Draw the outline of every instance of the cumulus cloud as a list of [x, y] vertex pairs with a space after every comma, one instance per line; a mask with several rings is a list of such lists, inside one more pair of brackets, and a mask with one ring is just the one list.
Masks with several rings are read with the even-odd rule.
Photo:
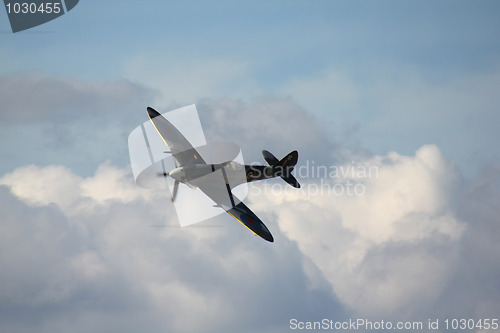
[[362, 162], [368, 166], [375, 166], [378, 171], [369, 177], [355, 174], [332, 180], [331, 186], [344, 183], [348, 180], [364, 186], [360, 195], [337, 195], [324, 185], [320, 191], [305, 180], [301, 192], [289, 192], [284, 196], [250, 196], [257, 209], [276, 215], [281, 230], [289, 238], [296, 242], [301, 252], [311, 260], [330, 284], [332, 289], [342, 302], [361, 315], [376, 316], [389, 316], [407, 314], [417, 315], [442, 295], [445, 286], [450, 280], [459, 256], [458, 246], [467, 227], [466, 223], [457, 216], [454, 192], [460, 187], [461, 179], [457, 170], [442, 155], [436, 146], [422, 146], [414, 156], [403, 156], [393, 152], [385, 156], [377, 156]]
[[[197, 331], [215, 332], [236, 330], [252, 332], [264, 328], [274, 331], [286, 331], [291, 314], [307, 314], [311, 317], [327, 313], [339, 314], [341, 308], [331, 291], [309, 287], [307, 275], [302, 270], [302, 255], [294, 243], [283, 239], [279, 248], [268, 245], [228, 216], [217, 221], [217, 228], [177, 228], [173, 209], [168, 209], [168, 195], [135, 187], [130, 172], [104, 163], [93, 176], [81, 177], [62, 166], [28, 166], [19, 168], [0, 178], [1, 218], [0, 264], [2, 268], [0, 295], [1, 313], [0, 328], [6, 332], [60, 332], [70, 330], [82, 333], [95, 326], [110, 332], [131, 332], [139, 330], [188, 332]], [[26, 320], [8, 315], [16, 312], [35, 314]], [[150, 228], [163, 224], [166, 228]]]
[[[129, 171], [104, 163], [90, 177], [82, 177], [61, 166], [29, 166], [18, 168], [0, 178], [1, 211], [0, 262], [6, 273], [1, 276], [2, 331], [41, 332], [72, 330], [83, 333], [92, 326], [118, 332], [146, 329], [150, 331], [251, 331], [287, 332], [290, 318], [302, 320], [346, 319], [357, 315], [376, 319], [419, 320], [453, 314], [492, 316], [498, 307], [496, 281], [499, 271], [496, 262], [496, 198], [498, 194], [498, 169], [493, 169], [472, 183], [464, 185], [459, 173], [435, 145], [422, 146], [412, 157], [393, 153], [360, 161], [364, 165], [376, 166], [378, 171], [369, 178], [357, 173], [337, 173], [338, 178], [329, 180], [331, 185], [353, 182], [364, 186], [363, 195], [353, 195], [311, 192], [318, 179], [301, 179], [304, 188], [276, 195], [250, 191], [249, 205], [266, 223], [275, 236], [276, 244], [265, 243], [226, 215], [207, 222], [208, 228], [177, 228], [173, 209], [168, 209], [168, 194], [136, 188]], [[27, 321], [7, 315], [18, 311], [31, 311], [34, 315]], [[150, 228], [154, 225], [168, 225], [164, 228]], [[479, 277], [469, 270], [482, 273]], [[349, 168], [351, 163], [338, 166]]]
[[2, 177], [0, 185], [7, 185], [16, 196], [35, 206], [44, 206], [55, 203], [63, 213], [70, 216], [88, 212], [91, 207], [98, 205], [105, 205], [107, 201], [114, 201], [124, 203], [128, 203], [141, 198], [145, 198], [151, 193], [136, 188], [127, 170], [114, 167], [107, 162], [99, 167], [94, 177], [84, 178], [76, 175], [70, 170], [64, 166], [54, 165], [43, 167], [32, 165], [18, 168], [14, 172], [8, 173]]
[[446, 287], [446, 292], [452, 300], [448, 303], [440, 302], [435, 306], [436, 312], [451, 311], [457, 316], [469, 316], [473, 314], [478, 318], [496, 318], [500, 310], [500, 292], [497, 281], [500, 275], [500, 266], [498, 262], [500, 226], [499, 220], [500, 208], [500, 169], [498, 165], [483, 168], [479, 174], [471, 181], [466, 183], [459, 195], [459, 201], [458, 214], [461, 219], [467, 221], [467, 228], [463, 235], [459, 250], [460, 259], [456, 266], [452, 279]]

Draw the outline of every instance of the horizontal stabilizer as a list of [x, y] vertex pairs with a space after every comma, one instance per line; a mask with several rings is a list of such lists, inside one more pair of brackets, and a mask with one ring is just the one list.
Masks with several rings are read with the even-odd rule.
[[267, 150], [263, 150], [262, 153], [264, 158], [269, 165], [273, 167], [273, 173], [278, 176], [279, 176], [289, 184], [296, 188], [300, 188], [300, 184], [297, 180], [291, 173], [298, 161], [298, 151], [293, 151], [286, 155], [283, 159], [279, 160], [271, 153]]
[[272, 166], [278, 163], [279, 161], [273, 154], [266, 150], [263, 150], [262, 153], [264, 158], [269, 165]]
[[296, 188], [300, 188], [301, 187], [300, 184], [294, 176], [290, 174], [289, 174], [285, 176], [281, 176], [283, 180], [285, 180], [287, 183]]

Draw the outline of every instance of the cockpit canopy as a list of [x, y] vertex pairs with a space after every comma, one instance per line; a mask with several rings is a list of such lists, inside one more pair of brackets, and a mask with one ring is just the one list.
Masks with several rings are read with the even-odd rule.
[[227, 168], [231, 170], [237, 171], [242, 169], [243, 167], [243, 165], [235, 161], [231, 161], [226, 165], [226, 169]]

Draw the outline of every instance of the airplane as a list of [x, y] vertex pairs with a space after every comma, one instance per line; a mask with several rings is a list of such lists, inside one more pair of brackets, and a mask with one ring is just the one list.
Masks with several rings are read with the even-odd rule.
[[274, 242], [273, 236], [263, 222], [240, 200], [230, 191], [235, 187], [243, 183], [272, 178], [279, 177], [295, 188], [300, 188], [300, 184], [291, 173], [298, 161], [298, 151], [292, 151], [280, 160], [267, 150], [262, 151], [263, 157], [270, 166], [260, 165], [243, 165], [235, 161], [228, 161], [216, 164], [207, 164], [199, 153], [176, 127], [158, 112], [151, 107], [147, 107], [148, 115], [157, 131], [169, 149], [164, 153], [171, 153], [176, 162], [176, 167], [169, 172], [164, 172], [158, 175], [175, 179], [171, 198], [171, 202], [175, 201], [180, 182], [190, 187], [199, 189], [215, 203], [215, 207], [220, 207], [254, 233], [269, 242]]

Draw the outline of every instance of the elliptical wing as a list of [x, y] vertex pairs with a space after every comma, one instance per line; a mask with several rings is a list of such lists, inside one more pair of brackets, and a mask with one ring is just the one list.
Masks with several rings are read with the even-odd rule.
[[167, 152], [171, 153], [174, 158], [179, 162], [180, 166], [199, 164], [206, 164], [202, 157], [176, 127], [172, 125], [169, 121], [158, 112], [149, 106], [147, 110], [150, 118], [154, 126], [162, 138], [168, 148]]

